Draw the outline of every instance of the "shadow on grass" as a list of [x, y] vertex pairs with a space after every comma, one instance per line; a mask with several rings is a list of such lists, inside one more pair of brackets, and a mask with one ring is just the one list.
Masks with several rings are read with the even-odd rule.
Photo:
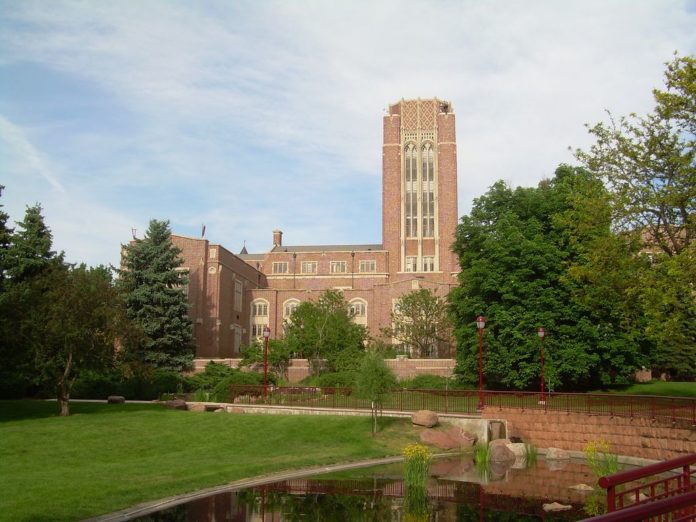
[[[59, 407], [56, 401], [32, 400], [2, 400], [0, 403], [0, 422], [55, 417], [59, 416]], [[144, 411], [165, 411], [162, 406], [155, 404], [115, 404], [70, 402], [70, 411], [71, 415], [83, 414], [99, 414]]]

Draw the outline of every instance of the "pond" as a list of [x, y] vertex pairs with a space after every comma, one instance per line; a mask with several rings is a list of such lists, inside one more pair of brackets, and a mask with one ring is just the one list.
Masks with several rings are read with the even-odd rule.
[[[437, 459], [431, 464], [431, 478], [427, 487], [428, 503], [426, 512], [413, 513], [405, 502], [402, 464], [394, 464], [281, 481], [247, 489], [214, 495], [136, 519], [142, 522], [184, 521], [188, 522], [306, 521], [453, 521], [576, 521], [587, 517], [582, 508], [589, 493], [571, 488], [580, 484], [593, 484], [593, 474], [581, 461], [547, 461], [540, 459], [532, 466], [517, 465], [510, 468], [490, 468], [485, 472], [478, 471], [469, 454], [455, 458]], [[567, 511], [546, 513], [542, 504], [556, 502], [572, 507]]]

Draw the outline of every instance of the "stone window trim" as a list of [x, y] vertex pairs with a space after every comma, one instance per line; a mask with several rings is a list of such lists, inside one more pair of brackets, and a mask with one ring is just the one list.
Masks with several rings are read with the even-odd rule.
[[317, 261], [302, 261], [301, 266], [301, 273], [304, 274], [316, 274], [317, 272], [317, 265], [318, 265]]
[[272, 263], [272, 273], [275, 274], [284, 274], [288, 273], [288, 262], [284, 261], [277, 261]]
[[359, 272], [362, 273], [372, 273], [376, 272], [376, 260], [360, 260], [359, 265]]
[[297, 298], [290, 298], [283, 303], [283, 317], [285, 320], [289, 320], [294, 310], [299, 306], [300, 302]]
[[331, 261], [330, 264], [330, 273], [334, 274], [343, 273], [347, 273], [347, 262], [345, 261]]

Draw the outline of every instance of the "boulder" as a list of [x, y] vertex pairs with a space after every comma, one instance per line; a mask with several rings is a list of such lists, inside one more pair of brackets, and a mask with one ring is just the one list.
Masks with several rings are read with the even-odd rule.
[[572, 505], [564, 505], [557, 502], [547, 503], [543, 504], [543, 510], [546, 512], [555, 512], [564, 511], [572, 509]]
[[522, 458], [526, 457], [526, 448], [524, 443], [510, 443], [506, 445], [508, 449], [510, 449], [516, 457], [522, 457]]
[[490, 461], [498, 463], [509, 462], [515, 462], [515, 455], [508, 447], [509, 441], [506, 439], [493, 440], [489, 445]]
[[201, 412], [205, 412], [206, 408], [205, 404], [201, 403], [192, 403], [187, 405], [187, 409], [190, 411]]
[[107, 401], [108, 404], [121, 404], [125, 403], [125, 397], [121, 396], [111, 395], [112, 396], [108, 396]]
[[428, 428], [432, 428], [438, 424], [438, 417], [436, 413], [429, 410], [421, 410], [415, 412], [412, 416], [412, 423], [416, 425], [423, 426]]
[[454, 426], [443, 430], [426, 429], [422, 431], [420, 435], [420, 440], [425, 443], [435, 446], [440, 449], [449, 450], [456, 449], [460, 449], [464, 447], [471, 447], [476, 441], [476, 437], [464, 431], [458, 427]]
[[185, 400], [181, 399], [172, 399], [174, 400], [169, 400], [164, 403], [166, 407], [170, 409], [183, 410], [187, 410], [187, 404]]
[[562, 449], [556, 448], [548, 448], [545, 456], [547, 460], [566, 460], [570, 458], [570, 457], [567, 451]]
[[219, 407], [221, 408], [215, 408], [217, 409], [213, 410], [213, 413], [222, 413], [226, 412], [225, 408]]

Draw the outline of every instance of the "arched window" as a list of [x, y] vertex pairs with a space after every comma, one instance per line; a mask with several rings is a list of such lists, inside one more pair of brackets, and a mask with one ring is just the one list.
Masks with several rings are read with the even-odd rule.
[[349, 302], [349, 306], [351, 314], [355, 323], [365, 325], [367, 325], [367, 303], [364, 299], [358, 298], [354, 298]]
[[434, 203], [434, 156], [432, 144], [426, 142], [422, 147], [421, 151], [422, 167], [422, 197], [421, 202], [422, 210], [422, 233], [423, 237], [434, 237], [435, 212]]
[[284, 320], [288, 320], [289, 321], [295, 309], [299, 306], [300, 302], [298, 299], [289, 299], [284, 302], [283, 307], [283, 316]]
[[405, 237], [417, 237], [417, 221], [418, 217], [417, 198], [418, 189], [417, 180], [417, 159], [418, 151], [413, 143], [408, 143], [405, 148], [404, 165], [405, 201], [404, 203], [405, 207], [404, 211], [405, 219]]
[[269, 305], [267, 300], [258, 298], [252, 301], [251, 306], [251, 339], [260, 338], [263, 336], [263, 329], [269, 325]]

